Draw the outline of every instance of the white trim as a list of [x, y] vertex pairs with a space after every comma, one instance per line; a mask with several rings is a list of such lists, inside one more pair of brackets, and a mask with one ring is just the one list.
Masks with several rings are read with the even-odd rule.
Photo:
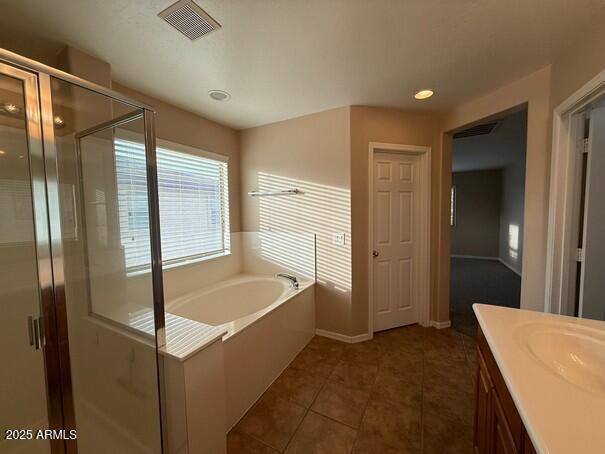
[[498, 257], [497, 260], [498, 261], [503, 265], [509, 269], [520, 277], [522, 276], [522, 272], [511, 265], [505, 262], [502, 258]]
[[347, 343], [356, 343], [365, 341], [369, 340], [373, 337], [370, 333], [366, 333], [359, 335], [353, 336], [349, 336], [322, 329], [316, 329], [315, 332], [316, 335], [328, 338]]
[[605, 69], [556, 107], [553, 113], [553, 127], [550, 184], [548, 226], [544, 308], [546, 312], [570, 315], [567, 306], [570, 291], [569, 278], [574, 251], [573, 242], [575, 227], [573, 221], [577, 204], [574, 199], [577, 190], [578, 172], [578, 153], [576, 153], [576, 145], [572, 139], [577, 135], [577, 115], [592, 102], [605, 94]]
[[497, 261], [508, 268], [516, 274], [521, 277], [522, 275], [521, 271], [517, 269], [511, 265], [507, 263], [500, 257], [483, 256], [463, 255], [451, 254], [451, 258], [473, 259], [478, 260], [482, 260]]
[[373, 333], [365, 333], [363, 334], [362, 334], [354, 336], [351, 337], [351, 341], [352, 343], [356, 343], [365, 341], [370, 340], [373, 338]]
[[496, 256], [483, 256], [465, 255], [451, 254], [451, 258], [460, 258], [469, 259], [488, 260], [492, 260], [496, 261], [500, 258]]
[[451, 327], [451, 321], [449, 320], [442, 322], [431, 320], [428, 325], [437, 329], [443, 329]]
[[373, 259], [372, 255], [373, 247], [373, 185], [373, 160], [375, 151], [386, 151], [398, 153], [419, 155], [420, 159], [420, 164], [419, 168], [421, 177], [420, 188], [420, 205], [421, 209], [420, 222], [420, 256], [426, 258], [426, 264], [420, 275], [419, 287], [421, 296], [418, 307], [418, 323], [424, 326], [429, 325], [430, 303], [430, 259], [431, 251], [430, 247], [431, 205], [431, 147], [388, 143], [370, 142], [368, 153], [368, 282], [368, 332], [371, 340], [374, 331], [373, 320]]

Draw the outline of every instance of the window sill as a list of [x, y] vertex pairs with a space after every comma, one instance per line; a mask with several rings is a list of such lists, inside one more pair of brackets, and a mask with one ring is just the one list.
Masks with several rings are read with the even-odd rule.
[[[162, 271], [167, 271], [183, 267], [186, 267], [213, 260], [229, 256], [231, 255], [231, 251], [227, 251], [218, 253], [197, 258], [182, 261], [162, 266]], [[132, 277], [147, 274], [151, 272], [150, 268], [145, 270], [127, 271], [127, 277]]]

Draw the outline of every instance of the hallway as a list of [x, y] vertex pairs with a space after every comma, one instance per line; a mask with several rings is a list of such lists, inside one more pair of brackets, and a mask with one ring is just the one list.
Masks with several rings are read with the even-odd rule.
[[451, 262], [450, 305], [450, 319], [452, 323], [452, 328], [469, 336], [475, 336], [477, 331], [477, 321], [472, 308], [472, 303], [482, 303], [515, 308], [519, 308], [521, 284], [521, 277], [496, 260], [487, 260], [452, 257]]

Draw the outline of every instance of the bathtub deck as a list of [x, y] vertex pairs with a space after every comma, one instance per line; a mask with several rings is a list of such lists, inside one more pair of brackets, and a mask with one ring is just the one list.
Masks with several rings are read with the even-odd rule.
[[450, 453], [472, 453], [474, 398], [474, 339], [451, 330], [439, 330], [413, 326], [378, 333], [373, 340], [356, 344], [347, 344], [316, 336], [228, 435], [228, 453], [308, 453], [319, 452], [342, 453], [441, 453], [446, 445]]

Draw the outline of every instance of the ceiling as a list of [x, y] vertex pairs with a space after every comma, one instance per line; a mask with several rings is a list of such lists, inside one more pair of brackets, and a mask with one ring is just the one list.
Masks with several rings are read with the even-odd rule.
[[[368, 105], [405, 109], [444, 110], [522, 76], [551, 62], [556, 51], [598, 13], [603, 11], [605, 0], [300, 0], [197, 0], [199, 4], [222, 25], [222, 29], [192, 43], [156, 16], [173, 0], [2, 0], [0, 19], [0, 45], [12, 44], [17, 52], [26, 52], [33, 58], [46, 51], [56, 51], [66, 43], [111, 63], [114, 79], [122, 84], [233, 127], [245, 128], [345, 105]], [[233, 97], [222, 104], [208, 99], [207, 92], [212, 89], [227, 90]], [[415, 92], [428, 86], [436, 92], [435, 97], [421, 102], [412, 99]]]
[[527, 130], [527, 108], [498, 120], [496, 127], [488, 134], [455, 139], [453, 141], [452, 172], [458, 172], [504, 168], [512, 164], [525, 162]]

